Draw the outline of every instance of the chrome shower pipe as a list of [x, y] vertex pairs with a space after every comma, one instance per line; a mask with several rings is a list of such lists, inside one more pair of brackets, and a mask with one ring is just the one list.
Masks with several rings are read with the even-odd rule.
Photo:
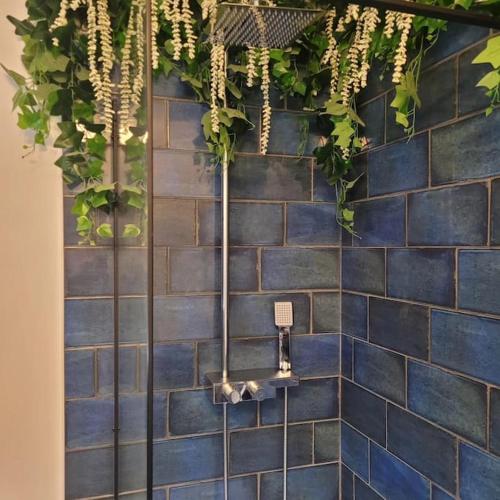
[[283, 500], [287, 500], [287, 484], [288, 462], [288, 389], [286, 386], [284, 389], [284, 411], [283, 450]]

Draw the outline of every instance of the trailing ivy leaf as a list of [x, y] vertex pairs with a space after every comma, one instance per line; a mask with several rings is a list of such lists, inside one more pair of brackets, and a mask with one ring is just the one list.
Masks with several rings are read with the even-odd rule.
[[18, 73], [5, 67], [2, 63], [1, 66], [4, 70], [14, 81], [18, 86], [25, 86], [26, 84], [26, 78]]
[[145, 200], [143, 195], [139, 195], [135, 193], [129, 193], [127, 203], [130, 206], [134, 207], [138, 209], [143, 209], [145, 206]]
[[485, 87], [491, 90], [492, 89], [500, 85], [500, 71], [498, 70], [493, 70], [485, 75], [476, 85], [476, 86], [480, 86]]
[[88, 214], [90, 208], [87, 202], [84, 197], [84, 196], [81, 195], [77, 195], [71, 211], [74, 215], [80, 216], [84, 216]]
[[27, 20], [21, 21], [17, 19], [10, 15], [8, 15], [7, 18], [15, 27], [15, 31], [16, 35], [22, 36], [31, 35], [34, 29], [34, 25], [28, 21]]
[[226, 80], [226, 86], [227, 88], [236, 99], [240, 99], [242, 98], [242, 94], [240, 90], [231, 80], [227, 79]]
[[92, 207], [97, 208], [107, 205], [108, 205], [108, 201], [107, 197], [106, 192], [95, 192], [95, 193], [91, 195], [90, 200]]
[[500, 67], [500, 34], [488, 40], [486, 48], [477, 55], [472, 62], [474, 64], [487, 63], [491, 64], [495, 68]]
[[76, 230], [79, 233], [87, 233], [91, 231], [93, 225], [91, 220], [86, 216], [80, 216], [75, 220], [77, 221]]
[[102, 223], [96, 230], [97, 234], [103, 238], [112, 238], [113, 236], [113, 230], [111, 224], [107, 223]]
[[122, 232], [123, 237], [130, 238], [138, 237], [141, 233], [141, 229], [135, 224], [125, 224], [124, 228], [123, 233]]
[[115, 183], [106, 183], [102, 184], [98, 184], [93, 187], [94, 191], [97, 193], [99, 193], [109, 191], [114, 191], [115, 187]]
[[105, 138], [101, 135], [96, 135], [92, 138], [88, 139], [86, 144], [87, 146], [87, 151], [94, 156], [103, 160], [105, 159], [106, 149], [107, 143]]
[[122, 190], [125, 192], [135, 193], [139, 195], [142, 195], [144, 191], [139, 187], [135, 185], [122, 185]]

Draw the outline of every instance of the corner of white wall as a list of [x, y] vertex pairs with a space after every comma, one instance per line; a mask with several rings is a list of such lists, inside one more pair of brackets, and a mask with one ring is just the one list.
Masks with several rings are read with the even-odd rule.
[[[12, 112], [11, 99], [15, 88], [0, 68], [0, 114], [2, 121], [0, 140], [0, 326], [2, 344], [0, 348], [0, 498], [12, 500], [59, 500], [64, 498], [64, 371], [63, 308], [63, 250], [62, 191], [60, 170], [53, 165], [58, 153], [52, 149], [37, 151], [23, 160], [23, 145], [30, 139], [16, 127], [17, 116]], [[16, 0], [1, 0], [0, 5], [0, 62], [12, 69], [22, 71], [20, 60], [22, 45], [14, 34], [12, 25], [5, 18], [8, 13], [20, 18], [25, 17], [24, 1]]]

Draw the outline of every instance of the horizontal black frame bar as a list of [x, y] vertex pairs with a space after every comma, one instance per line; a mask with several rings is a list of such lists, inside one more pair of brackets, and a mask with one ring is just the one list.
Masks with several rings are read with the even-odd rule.
[[397, 11], [433, 18], [442, 19], [448, 21], [480, 26], [500, 30], [500, 16], [491, 16], [461, 9], [454, 9], [415, 2], [407, 0], [354, 0], [350, 3], [374, 7], [381, 9]]

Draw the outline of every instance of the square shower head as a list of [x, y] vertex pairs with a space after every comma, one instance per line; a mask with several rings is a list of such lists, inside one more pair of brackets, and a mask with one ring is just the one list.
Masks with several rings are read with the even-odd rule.
[[281, 48], [286, 48], [302, 33], [305, 28], [325, 12], [321, 10], [250, 5], [246, 4], [222, 3], [218, 7], [218, 17], [214, 32], [219, 41], [224, 43], [226, 47], [235, 46]]

